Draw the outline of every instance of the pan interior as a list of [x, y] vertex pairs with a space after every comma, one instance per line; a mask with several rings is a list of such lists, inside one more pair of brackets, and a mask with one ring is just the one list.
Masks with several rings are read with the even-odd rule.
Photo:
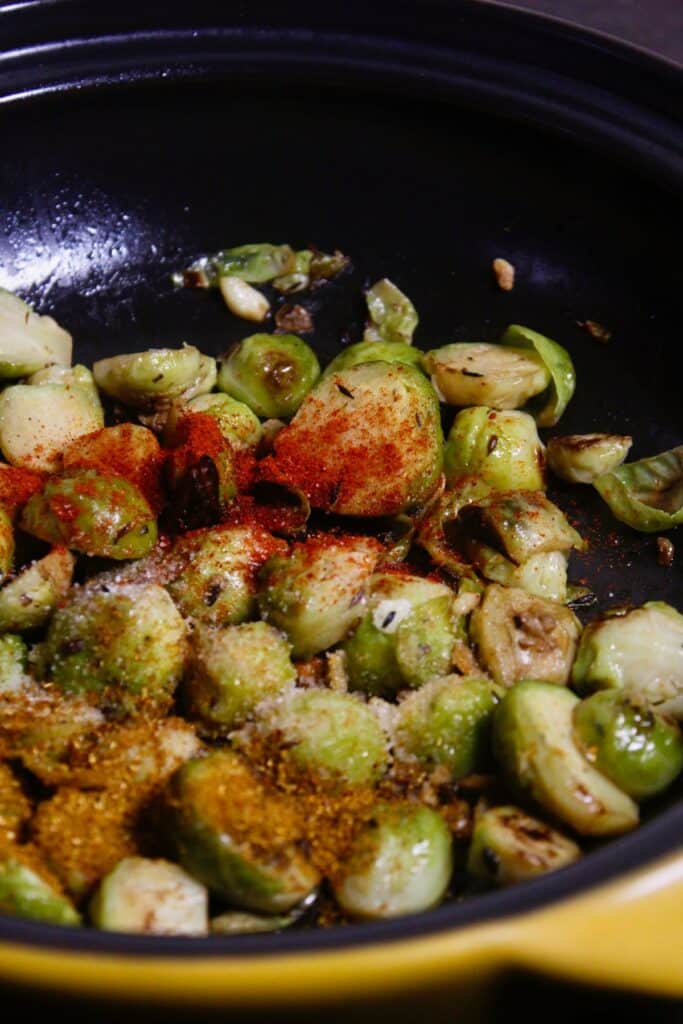
[[[415, 344], [428, 349], [452, 341], [496, 339], [508, 323], [524, 323], [566, 345], [577, 365], [578, 390], [556, 433], [607, 431], [634, 435], [633, 459], [681, 443], [680, 389], [675, 348], [679, 327], [681, 208], [668, 191], [580, 141], [445, 100], [393, 96], [378, 89], [316, 90], [230, 81], [147, 84], [45, 98], [8, 106], [2, 113], [3, 136], [12, 140], [0, 169], [0, 285], [17, 291], [63, 323], [75, 336], [75, 359], [87, 364], [106, 354], [188, 342], [215, 356], [250, 331], [227, 313], [215, 294], [174, 290], [170, 273], [203, 252], [256, 240], [339, 248], [353, 259], [353, 273], [320, 290], [313, 299], [316, 329], [312, 342], [325, 361], [362, 330], [361, 287], [387, 275], [411, 296], [421, 316]], [[669, 849], [683, 822], [683, 809], [656, 807], [651, 823], [560, 873], [508, 893], [476, 897], [403, 922], [278, 936], [214, 941], [154, 940], [65, 932], [20, 921], [2, 924], [6, 936], [59, 945], [169, 953], [260, 952], [399, 937], [509, 913], [577, 890]], [[586, 489], [577, 507], [574, 490], [558, 495], [579, 517], [593, 544], [573, 572], [589, 579], [603, 606], [658, 598], [683, 608], [683, 577], [678, 560], [669, 570], [658, 565], [654, 537], [636, 535], [610, 520], [598, 498]], [[490, 264], [499, 255], [513, 262], [517, 271], [515, 291], [504, 294], [494, 286]], [[609, 326], [613, 340], [601, 345], [580, 326], [587, 319]]]

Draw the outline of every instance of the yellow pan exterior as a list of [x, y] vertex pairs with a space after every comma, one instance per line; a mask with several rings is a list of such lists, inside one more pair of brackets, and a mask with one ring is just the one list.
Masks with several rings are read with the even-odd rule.
[[664, 996], [683, 997], [683, 849], [679, 853], [609, 885], [543, 910], [499, 922], [463, 928], [429, 937], [338, 950], [267, 956], [193, 958], [167, 957], [142, 958], [58, 951], [0, 943], [0, 980], [79, 995], [199, 1007], [290, 1008], [383, 999], [392, 1000], [424, 993], [457, 993], [490, 983], [504, 968], [523, 967], [577, 981], [622, 987]]

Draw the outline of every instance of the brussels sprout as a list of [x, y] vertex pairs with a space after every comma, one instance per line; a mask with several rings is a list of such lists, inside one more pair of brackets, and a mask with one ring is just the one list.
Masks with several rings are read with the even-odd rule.
[[90, 917], [97, 928], [108, 931], [160, 935], [183, 935], [202, 936], [208, 934], [208, 894], [206, 888], [190, 876], [178, 866], [166, 860], [128, 857], [122, 860], [103, 879], [90, 904]]
[[556, 551], [568, 553], [571, 548], [584, 549], [585, 545], [577, 531], [571, 527], [563, 512], [540, 491], [496, 491], [467, 504], [460, 511], [457, 521], [458, 534], [465, 540], [474, 539], [492, 545], [519, 566], [535, 555]]
[[323, 374], [323, 379], [354, 366], [370, 362], [403, 363], [420, 368], [423, 352], [402, 341], [362, 341], [342, 349], [327, 366]]
[[639, 818], [637, 805], [584, 757], [573, 738], [573, 713], [580, 700], [567, 689], [546, 682], [522, 681], [513, 686], [504, 696], [494, 715], [494, 752], [509, 783], [522, 794], [528, 794], [544, 809], [582, 835], [603, 836], [622, 833], [636, 826]]
[[188, 413], [178, 422], [175, 433], [176, 445], [167, 453], [166, 474], [171, 492], [167, 520], [178, 531], [182, 532], [216, 524], [221, 519], [225, 508], [237, 494], [237, 474], [233, 450], [225, 439], [216, 419], [207, 413]]
[[296, 255], [289, 245], [274, 245], [270, 243], [253, 243], [221, 250], [211, 256], [204, 256], [197, 260], [180, 275], [181, 283], [192, 286], [207, 287], [218, 284], [221, 277], [233, 276], [250, 283], [266, 283], [281, 275], [291, 273], [296, 268]]
[[559, 551], [542, 552], [532, 556], [518, 565], [488, 545], [478, 541], [468, 541], [463, 546], [464, 552], [480, 574], [487, 580], [509, 587], [515, 587], [535, 596], [565, 604], [568, 595], [567, 580], [567, 556]]
[[211, 391], [216, 382], [216, 360], [201, 354], [195, 346], [185, 345], [179, 349], [160, 348], [106, 358], [93, 363], [93, 373], [98, 387], [110, 397], [134, 408], [149, 411], [182, 397], [186, 401], [200, 394]]
[[124, 423], [105, 428], [79, 439], [65, 448], [62, 459], [64, 471], [68, 472], [78, 469], [88, 469], [95, 470], [104, 475], [114, 474], [127, 480], [139, 489], [153, 510], [160, 510], [162, 503], [162, 492], [161, 479], [165, 455], [152, 431], [143, 426], [131, 423]]
[[28, 652], [25, 642], [18, 636], [11, 634], [0, 635], [0, 695], [21, 692], [25, 688]]
[[187, 404], [187, 411], [194, 413], [206, 413], [215, 418], [224, 436], [234, 450], [245, 450], [256, 447], [260, 442], [263, 432], [259, 419], [245, 403], [237, 400], [224, 393], [220, 392], [198, 396]]
[[73, 751], [79, 749], [82, 742], [100, 728], [104, 721], [102, 713], [86, 700], [75, 696], [66, 696], [56, 689], [44, 686], [27, 677], [19, 688], [5, 692], [2, 696], [2, 714], [0, 718], [0, 749], [4, 757], [21, 760], [30, 771], [49, 785], [63, 778], [62, 766], [69, 763]]
[[54, 363], [67, 365], [71, 364], [72, 336], [62, 328], [51, 317], [37, 315], [26, 302], [4, 289], [0, 289], [0, 379], [14, 379], [26, 376]]
[[506, 330], [501, 339], [501, 345], [532, 351], [541, 358], [551, 377], [550, 385], [544, 392], [528, 401], [526, 408], [534, 417], [540, 427], [550, 427], [558, 422], [574, 393], [576, 381], [574, 366], [568, 352], [556, 342], [526, 327], [511, 324]]
[[486, 590], [482, 602], [471, 614], [469, 631], [483, 665], [498, 684], [509, 688], [518, 680], [536, 678], [562, 685], [568, 682], [581, 626], [572, 611], [554, 602], [537, 597], [515, 588], [491, 584]]
[[467, 863], [467, 871], [477, 878], [504, 886], [528, 880], [569, 865], [580, 858], [581, 851], [578, 845], [558, 831], [514, 806], [506, 805], [488, 809], [476, 817]]
[[45, 868], [40, 859], [29, 847], [10, 846], [0, 849], [0, 912], [52, 924], [72, 926], [80, 924], [80, 917], [70, 901], [61, 893], [58, 885]]
[[621, 789], [634, 799], [641, 800], [664, 791], [683, 769], [683, 737], [677, 725], [638, 702], [616, 691], [602, 691], [594, 694], [579, 704], [574, 711], [575, 737], [588, 760]]
[[433, 504], [419, 524], [417, 535], [417, 543], [427, 551], [434, 563], [456, 577], [462, 584], [463, 580], [477, 589], [483, 591], [483, 585], [479, 584], [475, 573], [462, 554], [451, 542], [458, 515], [465, 505], [489, 494], [492, 488], [478, 476], [461, 478]]
[[452, 872], [452, 847], [450, 834], [444, 821], [437, 812], [419, 803], [379, 803], [373, 817], [358, 836], [344, 865], [341, 877], [333, 879], [334, 894], [343, 910], [354, 917], [369, 919], [393, 918], [426, 910], [439, 904], [447, 890]]
[[485, 343], [454, 343], [424, 354], [423, 364], [437, 392], [448, 404], [456, 406], [484, 406], [499, 410], [518, 409], [530, 398], [545, 390], [550, 382], [550, 374], [540, 356], [526, 350]]
[[375, 283], [366, 293], [369, 318], [363, 337], [363, 342], [397, 342], [412, 345], [412, 336], [418, 324], [418, 315], [410, 299], [389, 280], [384, 278]]
[[9, 515], [1, 503], [0, 506], [0, 583], [11, 570], [15, 551], [15, 543], [12, 522]]
[[408, 365], [379, 362], [359, 365], [325, 378], [305, 400], [290, 425], [276, 435], [273, 454], [260, 463], [265, 478], [297, 487], [307, 495], [312, 506], [341, 514], [368, 517], [391, 516], [420, 506], [430, 497], [438, 484], [442, 465], [442, 437], [438, 399], [422, 372]]
[[22, 827], [30, 818], [32, 814], [32, 804], [24, 792], [21, 783], [8, 764], [0, 762], [0, 850], [6, 848], [9, 843], [16, 840]]
[[95, 584], [74, 590], [69, 603], [58, 609], [52, 618], [40, 656], [40, 663], [47, 677], [65, 692], [98, 694], [108, 707], [111, 703], [125, 710], [133, 710], [142, 703], [166, 707], [184, 669], [187, 646], [186, 625], [166, 591], [158, 585], [141, 583], [116, 586]]
[[88, 399], [94, 417], [101, 421], [103, 420], [103, 410], [98, 390], [91, 370], [80, 363], [75, 366], [51, 365], [44, 368], [31, 375], [27, 382], [30, 385], [41, 385], [50, 384], [61, 385], [71, 392], [77, 391], [80, 399]]
[[257, 606], [257, 571], [268, 559], [286, 550], [285, 542], [274, 538], [259, 526], [235, 526], [229, 525], [190, 533], [178, 539], [169, 556], [167, 570], [173, 577], [167, 588], [182, 615], [204, 625], [221, 626], [243, 622], [255, 613]]
[[296, 672], [290, 658], [290, 645], [276, 629], [262, 621], [226, 627], [220, 630], [202, 629], [194, 634], [193, 655], [185, 685], [191, 707], [207, 724], [227, 730], [242, 722], [264, 698], [274, 696], [296, 682]]
[[135, 820], [139, 807], [131, 801], [131, 796], [123, 789], [110, 788], [101, 792], [85, 791], [70, 787], [61, 787], [53, 796], [39, 804], [31, 823], [32, 834], [42, 857], [69, 893], [78, 900], [89, 895], [96, 884], [124, 858], [138, 854], [135, 832]]
[[369, 608], [353, 635], [345, 641], [346, 667], [351, 687], [372, 694], [378, 694], [395, 691], [405, 686], [419, 687], [434, 677], [444, 675], [452, 667], [452, 652], [456, 637], [456, 623], [452, 608], [453, 594], [445, 585], [418, 577], [379, 573], [371, 580]]
[[[350, 785], [371, 784], [377, 781], [386, 770], [388, 759], [387, 738], [374, 711], [359, 698], [331, 690], [297, 690], [265, 703], [257, 710], [255, 727], [257, 735], [265, 736], [282, 749], [289, 763], [319, 780]], [[247, 751], [253, 734], [248, 726], [238, 743]]]
[[[86, 789], [130, 789], [136, 800], [143, 804], [148, 797], [157, 793], [177, 768], [200, 752], [201, 744], [191, 724], [176, 717], [159, 718], [137, 715], [123, 721], [89, 721], [84, 715], [85, 704], [71, 697], [56, 707], [61, 720], [28, 725], [16, 746], [24, 765], [47, 786], [53, 787], [61, 785]], [[77, 722], [64, 721], [69, 709], [79, 716]]]
[[5, 458], [13, 465], [41, 471], [54, 472], [60, 468], [63, 449], [76, 439], [101, 428], [104, 424], [103, 412], [98, 399], [96, 405], [90, 390], [77, 384], [46, 383], [38, 385], [13, 385], [0, 394], [0, 447]]
[[534, 420], [527, 413], [518, 411], [498, 411], [485, 407], [470, 407], [462, 410], [456, 415], [447, 439], [444, 454], [444, 467], [447, 483], [452, 484], [464, 476], [478, 475], [493, 488], [504, 490], [543, 490], [545, 459], [543, 446], [539, 438]]
[[47, 555], [31, 564], [0, 590], [0, 632], [20, 632], [37, 628], [46, 624], [56, 607], [66, 596], [71, 586], [75, 561], [74, 556], [64, 547], [56, 547]]
[[622, 465], [592, 481], [595, 487], [608, 505], [614, 516], [634, 529], [643, 532], [657, 532], [672, 528], [683, 522], [683, 444], [671, 450], [649, 458]]
[[363, 616], [368, 582], [377, 562], [381, 548], [377, 542], [365, 537], [317, 535], [294, 545], [288, 554], [274, 555], [263, 567], [260, 574], [259, 606], [263, 618], [288, 635], [294, 658], [307, 658], [338, 643]]
[[319, 874], [300, 851], [303, 835], [294, 806], [288, 798], [266, 787], [237, 753], [222, 749], [187, 763], [171, 778], [165, 798], [166, 827], [182, 866], [217, 895], [240, 908], [274, 914], [285, 912], [304, 901], [319, 883]]
[[273, 287], [278, 291], [288, 294], [301, 291], [309, 287], [310, 283], [310, 271], [313, 255], [312, 250], [300, 250], [295, 253], [295, 259], [293, 268], [273, 279]]
[[157, 538], [156, 522], [149, 505], [137, 487], [122, 477], [104, 475], [92, 470], [76, 470], [49, 478], [42, 492], [31, 497], [24, 508], [20, 525], [27, 532], [54, 545], [63, 545], [89, 555], [96, 555], [117, 560], [139, 558], [148, 553], [155, 545]]
[[598, 689], [618, 688], [630, 696], [642, 699], [651, 704], [657, 705], [683, 694], [683, 615], [664, 602], [653, 601], [623, 615], [614, 615], [595, 620], [586, 626], [582, 635], [572, 673], [572, 683], [582, 691]]
[[496, 701], [490, 680], [450, 675], [427, 683], [422, 689], [410, 695], [399, 704], [394, 729], [395, 753], [399, 759], [414, 759], [428, 771], [438, 766], [446, 769], [451, 780], [486, 769], [489, 758], [491, 721]]
[[232, 397], [244, 403], [258, 416], [288, 419], [292, 417], [320, 375], [320, 366], [314, 351], [305, 341], [293, 334], [254, 334], [244, 339], [229, 351], [222, 361], [218, 376], [218, 388]]
[[598, 477], [610, 472], [623, 462], [632, 444], [632, 438], [628, 436], [600, 433], [583, 434], [549, 438], [546, 450], [546, 456], [549, 467], [555, 475], [568, 482], [590, 484]]

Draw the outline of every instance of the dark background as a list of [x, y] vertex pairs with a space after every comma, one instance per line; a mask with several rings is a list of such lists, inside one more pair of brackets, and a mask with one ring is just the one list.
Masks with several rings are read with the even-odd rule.
[[521, 3], [510, 3], [505, 6], [520, 7], [574, 22], [588, 28], [608, 33], [679, 63], [683, 64], [683, 0], [525, 0]]

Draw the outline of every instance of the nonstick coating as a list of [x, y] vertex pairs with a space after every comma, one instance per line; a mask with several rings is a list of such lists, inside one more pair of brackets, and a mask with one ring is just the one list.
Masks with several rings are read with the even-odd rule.
[[[19, 61], [16, 83], [0, 79], [2, 95], [16, 97], [0, 111], [4, 144], [0, 176], [0, 285], [18, 291], [74, 333], [76, 359], [87, 364], [105, 354], [190, 342], [217, 356], [250, 329], [227, 314], [216, 294], [174, 290], [170, 273], [203, 252], [243, 242], [269, 240], [340, 249], [352, 257], [354, 272], [311, 296], [317, 328], [312, 341], [324, 361], [362, 330], [361, 286], [386, 275], [409, 293], [421, 315], [415, 343], [424, 349], [459, 340], [495, 340], [507, 323], [525, 323], [565, 344], [576, 362], [577, 393], [556, 432], [609, 431], [634, 435], [633, 459], [682, 443], [680, 363], [681, 215], [676, 140], [660, 127], [669, 114], [644, 103], [636, 133], [618, 140], [573, 106], [571, 82], [559, 117], [506, 95], [503, 72], [495, 103], [464, 85], [465, 73], [426, 89], [426, 76], [382, 70], [358, 40], [344, 43], [356, 59], [330, 71], [328, 39], [302, 77], [301, 52], [312, 47], [310, 35], [297, 47], [276, 29], [246, 67], [227, 45], [212, 62], [172, 61], [162, 70], [149, 45], [122, 37], [127, 70], [113, 81], [108, 45], [100, 41], [82, 68], [74, 57], [65, 71], [58, 50], [50, 88], [62, 73], [68, 87], [41, 96], [54, 53], [31, 71]], [[17, 920], [4, 921], [0, 932], [8, 937], [63, 946], [190, 954], [270, 952], [401, 937], [511, 913], [566, 895], [674, 848], [682, 831], [683, 808], [675, 801], [651, 811], [649, 823], [564, 871], [505, 893], [488, 894], [403, 921], [328, 931], [201, 941], [144, 939], [55, 929]], [[683, 608], [683, 550], [668, 570], [657, 563], [655, 540], [618, 526], [589, 488], [566, 488], [553, 495], [583, 525], [592, 550], [572, 564], [572, 578], [586, 577], [599, 597], [599, 607], [658, 598]], [[539, 27], [535, 19], [452, 3], [451, 30], [465, 17], [474, 68], [478, 45], [497, 24], [511, 53]], [[616, 111], [627, 93], [632, 107], [639, 89], [625, 63], [650, 91], [659, 70], [648, 60], [604, 44], [600, 76], [614, 70]], [[556, 29], [548, 44], [561, 64], [572, 47], [595, 57], [596, 41]], [[493, 283], [489, 265], [495, 256], [506, 256], [518, 270], [515, 290], [504, 294]], [[613, 340], [601, 345], [579, 325], [588, 318], [609, 326]], [[536, 100], [549, 81], [538, 71]], [[153, 38], [156, 57], [170, 42]], [[669, 534], [676, 546], [683, 541], [680, 529]]]

